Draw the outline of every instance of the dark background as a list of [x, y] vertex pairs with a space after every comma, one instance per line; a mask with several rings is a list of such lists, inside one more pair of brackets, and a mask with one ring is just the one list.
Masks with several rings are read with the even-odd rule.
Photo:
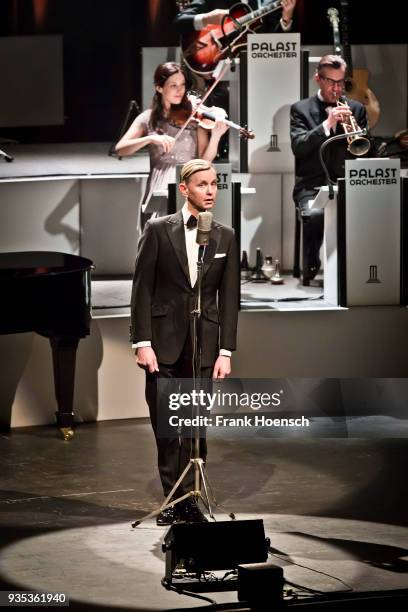
[[[2, 138], [12, 138], [25, 143], [50, 142], [113, 141], [117, 136], [131, 99], [141, 100], [140, 79], [140, 48], [146, 46], [178, 46], [178, 37], [171, 23], [178, 9], [174, 0], [0, 0], [0, 36], [61, 34], [63, 38], [64, 58], [64, 93], [65, 125], [57, 126], [0, 129]], [[389, 3], [390, 10], [369, 0], [349, 0], [349, 28], [351, 44], [394, 44], [407, 42], [406, 21], [403, 11], [404, 2]], [[298, 0], [296, 18], [297, 30], [301, 31], [303, 45], [332, 44], [332, 31], [326, 15], [328, 6], [339, 6], [339, 0]], [[3, 91], [0, 95], [8, 95]]]

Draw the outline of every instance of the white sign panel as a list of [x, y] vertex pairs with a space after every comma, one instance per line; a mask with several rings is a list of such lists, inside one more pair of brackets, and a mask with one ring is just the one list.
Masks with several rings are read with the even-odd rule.
[[400, 304], [400, 159], [356, 159], [346, 161], [346, 263], [347, 285], [347, 305], [387, 305]]
[[290, 145], [290, 105], [300, 99], [300, 34], [252, 34], [248, 36], [248, 125], [255, 133], [255, 140], [248, 140], [248, 155], [249, 173], [264, 173], [293, 172], [294, 160]]

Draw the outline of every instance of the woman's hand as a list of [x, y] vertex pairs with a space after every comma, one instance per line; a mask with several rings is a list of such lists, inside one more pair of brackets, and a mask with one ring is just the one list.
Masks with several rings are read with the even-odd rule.
[[214, 125], [214, 126], [211, 131], [211, 136], [212, 136], [219, 139], [229, 128], [229, 126], [222, 120], [217, 120]]
[[175, 142], [174, 138], [165, 134], [152, 134], [150, 137], [150, 142], [155, 145], [164, 147], [163, 148], [164, 153], [168, 153], [174, 148]]

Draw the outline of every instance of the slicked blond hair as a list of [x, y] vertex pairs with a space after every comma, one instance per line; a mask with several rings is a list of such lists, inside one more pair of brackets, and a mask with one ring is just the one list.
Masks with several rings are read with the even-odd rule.
[[212, 163], [208, 161], [201, 159], [193, 159], [183, 165], [180, 176], [180, 181], [183, 182], [188, 183], [191, 176], [197, 172], [210, 170], [211, 169], [215, 169]]

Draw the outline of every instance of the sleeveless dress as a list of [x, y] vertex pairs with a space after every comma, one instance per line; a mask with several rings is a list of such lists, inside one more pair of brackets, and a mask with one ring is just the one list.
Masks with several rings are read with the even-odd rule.
[[[169, 183], [174, 183], [176, 179], [176, 165], [185, 163], [198, 156], [197, 135], [197, 127], [193, 124], [187, 127], [179, 139], [177, 140], [173, 149], [170, 153], [163, 154], [163, 149], [161, 146], [152, 144], [148, 145], [149, 156], [150, 160], [150, 170], [145, 191], [140, 203], [140, 208], [138, 217], [140, 222], [141, 215], [140, 213], [144, 211], [150, 200], [154, 191], [166, 189]], [[155, 131], [150, 124], [151, 109], [147, 109], [136, 118], [136, 125], [143, 127], [143, 135], [146, 136], [156, 133], [165, 134], [175, 138], [178, 133], [180, 128], [165, 120], [160, 121]]]

